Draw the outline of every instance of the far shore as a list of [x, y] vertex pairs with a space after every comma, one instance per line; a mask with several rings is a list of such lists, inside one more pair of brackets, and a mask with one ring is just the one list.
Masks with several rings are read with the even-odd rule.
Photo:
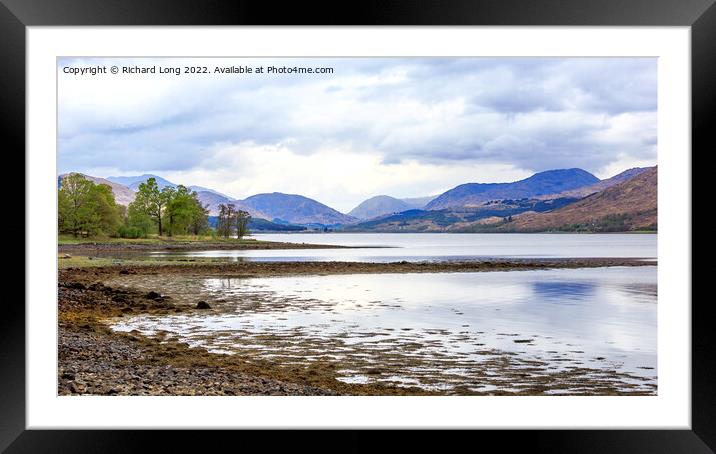
[[94, 239], [73, 238], [61, 238], [58, 242], [58, 251], [62, 253], [102, 251], [119, 251], [123, 252], [142, 251], [160, 251], [164, 250], [183, 251], [224, 250], [260, 250], [283, 249], [349, 249], [355, 247], [349, 246], [314, 244], [299, 242], [285, 242], [263, 241], [250, 238], [238, 239], [212, 239], [183, 237], [175, 238], [161, 238], [155, 237], [143, 239], [118, 239], [114, 238]]

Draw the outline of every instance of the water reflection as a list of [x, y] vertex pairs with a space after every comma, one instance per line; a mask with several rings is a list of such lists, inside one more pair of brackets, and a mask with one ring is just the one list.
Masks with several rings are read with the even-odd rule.
[[593, 282], [567, 282], [563, 281], [555, 282], [538, 282], [532, 284], [533, 291], [541, 298], [548, 299], [556, 303], [569, 302], [575, 298], [581, 300], [593, 296], [597, 289], [597, 284]]
[[[265, 357], [279, 357], [300, 362], [328, 355], [354, 365], [345, 374], [347, 380], [364, 375], [377, 361], [393, 377], [391, 382], [416, 382], [421, 386], [453, 386], [466, 381], [495, 385], [505, 366], [494, 358], [495, 352], [509, 352], [510, 370], [540, 366], [528, 381], [547, 371], [591, 370], [597, 373], [627, 373], [644, 386], [656, 384], [656, 267], [605, 268], [463, 273], [306, 276], [271, 278], [183, 278], [181, 284], [171, 282], [172, 276], [161, 276], [167, 292], [181, 287], [183, 297], [207, 299], [225, 309], [216, 313], [128, 319], [115, 327], [121, 330], [168, 331], [191, 343], [224, 352], [253, 350]], [[116, 283], [137, 286], [127, 275]], [[484, 378], [491, 368], [495, 370], [491, 379]], [[387, 380], [385, 376], [371, 377], [376, 380]], [[614, 377], [606, 377], [606, 381], [614, 384]]]
[[567, 234], [371, 234], [325, 233], [321, 234], [262, 234], [254, 236], [257, 240], [349, 246], [353, 249], [300, 249], [278, 250], [223, 250], [176, 252], [166, 251], [150, 253], [154, 258], [212, 258], [228, 261], [353, 261], [366, 262], [417, 261], [434, 261], [509, 258], [567, 258], [584, 257], [591, 258], [604, 257], [656, 258], [657, 235], [611, 234], [593, 234], [587, 235]]

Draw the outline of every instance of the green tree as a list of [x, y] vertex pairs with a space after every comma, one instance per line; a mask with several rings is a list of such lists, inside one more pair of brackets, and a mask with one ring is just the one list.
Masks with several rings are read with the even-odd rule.
[[63, 177], [58, 192], [58, 227], [61, 232], [67, 232], [77, 236], [81, 234], [87, 236], [100, 233], [115, 234], [121, 223], [121, 213], [115, 201], [111, 188], [103, 184], [96, 184], [79, 173], [73, 173]]
[[130, 210], [136, 210], [137, 213], [142, 213], [149, 217], [156, 225], [160, 236], [164, 234], [162, 221], [167, 204], [172, 197], [175, 190], [169, 187], [160, 190], [154, 178], [149, 178], [147, 181], [140, 184], [134, 201], [130, 205]]
[[180, 185], [174, 190], [166, 191], [167, 201], [164, 217], [165, 219], [166, 230], [169, 235], [178, 234], [185, 234], [190, 232], [198, 235], [200, 233], [208, 227], [208, 210], [201, 203], [196, 192], [190, 190], [184, 186]]
[[147, 237], [149, 233], [153, 231], [154, 223], [151, 217], [141, 209], [139, 205], [132, 203], [127, 207], [127, 215], [124, 227], [121, 236], [133, 238]]
[[89, 207], [89, 196], [93, 183], [80, 174], [74, 173], [62, 177], [61, 186], [58, 192], [58, 219], [60, 231], [72, 233], [75, 237], [84, 231], [90, 222], [91, 214], [91, 207]]
[[95, 216], [96, 224], [92, 226], [95, 228], [95, 233], [100, 232], [110, 235], [116, 233], [121, 224], [121, 213], [122, 209], [116, 203], [110, 186], [103, 184], [93, 184], [90, 193], [90, 205], [93, 211], [93, 216]]
[[168, 192], [168, 197], [165, 215], [167, 222], [167, 231], [169, 235], [176, 234], [186, 233], [191, 222], [196, 208], [195, 200], [196, 194], [188, 189], [184, 186], [180, 185], [174, 191]]
[[209, 227], [208, 219], [209, 211], [207, 207], [201, 204], [194, 192], [193, 203], [193, 208], [191, 214], [191, 219], [189, 225], [189, 230], [195, 235], [199, 235], [206, 231]]

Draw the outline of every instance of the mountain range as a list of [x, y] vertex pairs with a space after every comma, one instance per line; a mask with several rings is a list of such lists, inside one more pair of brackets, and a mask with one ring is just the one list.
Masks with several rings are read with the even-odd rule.
[[[313, 199], [300, 195], [275, 192], [258, 194], [242, 199], [235, 199], [212, 189], [200, 186], [190, 186], [212, 217], [217, 215], [219, 204], [233, 203], [237, 208], [248, 211], [255, 220], [254, 226], [260, 229], [277, 230], [299, 230], [295, 227], [326, 228], [354, 231], [492, 231], [535, 231], [560, 228], [570, 224], [575, 229], [606, 216], [610, 227], [628, 229], [656, 227], [656, 167], [630, 169], [602, 181], [587, 171], [578, 168], [550, 170], [538, 173], [519, 181], [503, 183], [468, 183], [459, 185], [439, 195], [401, 199], [385, 195], [374, 196], [362, 202], [346, 215]], [[140, 184], [150, 178], [155, 178], [159, 187], [177, 187], [175, 183], [155, 175], [139, 175], [102, 178], [86, 175], [93, 182], [110, 185], [118, 203], [124, 205], [131, 203]], [[59, 175], [58, 186], [64, 176]]]
[[602, 180], [590, 185], [560, 192], [555, 196], [562, 197], [571, 197], [582, 198], [628, 180], [638, 175], [643, 172], [650, 170], [652, 168], [631, 168], [612, 177]]
[[302, 225], [316, 224], [326, 226], [355, 223], [357, 219], [331, 208], [312, 199], [300, 195], [275, 193], [270, 193], [254, 195], [243, 200], [243, 203], [251, 209], [267, 214], [275, 222], [283, 222]]
[[651, 168], [643, 169], [639, 172], [632, 172], [632, 176], [600, 191], [591, 194], [571, 204], [547, 213], [526, 212], [499, 226], [499, 230], [527, 232], [532, 231], [559, 230], [578, 231], [582, 230], [601, 231], [657, 230], [657, 166]]
[[[361, 220], [366, 220], [389, 214], [397, 213], [413, 209], [422, 208], [425, 204], [429, 202], [430, 198], [399, 199], [385, 195], [380, 195], [368, 199], [364, 201], [347, 214]], [[421, 204], [420, 201], [428, 199], [427, 201]], [[410, 203], [416, 200], [419, 202]]]
[[154, 178], [160, 190], [166, 187], [176, 187], [177, 185], [159, 176], [150, 174], [144, 174], [137, 176], [108, 176], [106, 179], [112, 182], [123, 185], [135, 191], [136, 191], [141, 183], [146, 182], [150, 178]]
[[436, 210], [455, 207], [477, 206], [482, 203], [493, 200], [531, 198], [548, 194], [554, 194], [594, 184], [600, 181], [597, 177], [581, 169], [574, 168], [568, 169], [551, 170], [537, 173], [528, 178], [510, 183], [469, 183], [460, 185], [440, 195], [425, 206], [426, 210]]

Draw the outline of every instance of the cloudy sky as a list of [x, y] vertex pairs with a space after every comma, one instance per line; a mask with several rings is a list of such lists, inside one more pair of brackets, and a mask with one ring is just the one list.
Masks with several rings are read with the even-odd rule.
[[[462, 183], [514, 181], [546, 169], [580, 167], [604, 179], [630, 167], [657, 164], [657, 112], [656, 58], [556, 58], [294, 59], [62, 59], [58, 62], [59, 172], [77, 171], [100, 177], [154, 173], [176, 183], [205, 186], [238, 198], [273, 191], [306, 195], [345, 212], [367, 198], [381, 193], [406, 198], [436, 194]], [[332, 74], [214, 74], [215, 66], [333, 68]], [[123, 66], [167, 68], [207, 67], [210, 74], [121, 74]], [[107, 66], [108, 74], [71, 74], [65, 69], [98, 66]], [[120, 67], [120, 74], [109, 73], [112, 65]]]

